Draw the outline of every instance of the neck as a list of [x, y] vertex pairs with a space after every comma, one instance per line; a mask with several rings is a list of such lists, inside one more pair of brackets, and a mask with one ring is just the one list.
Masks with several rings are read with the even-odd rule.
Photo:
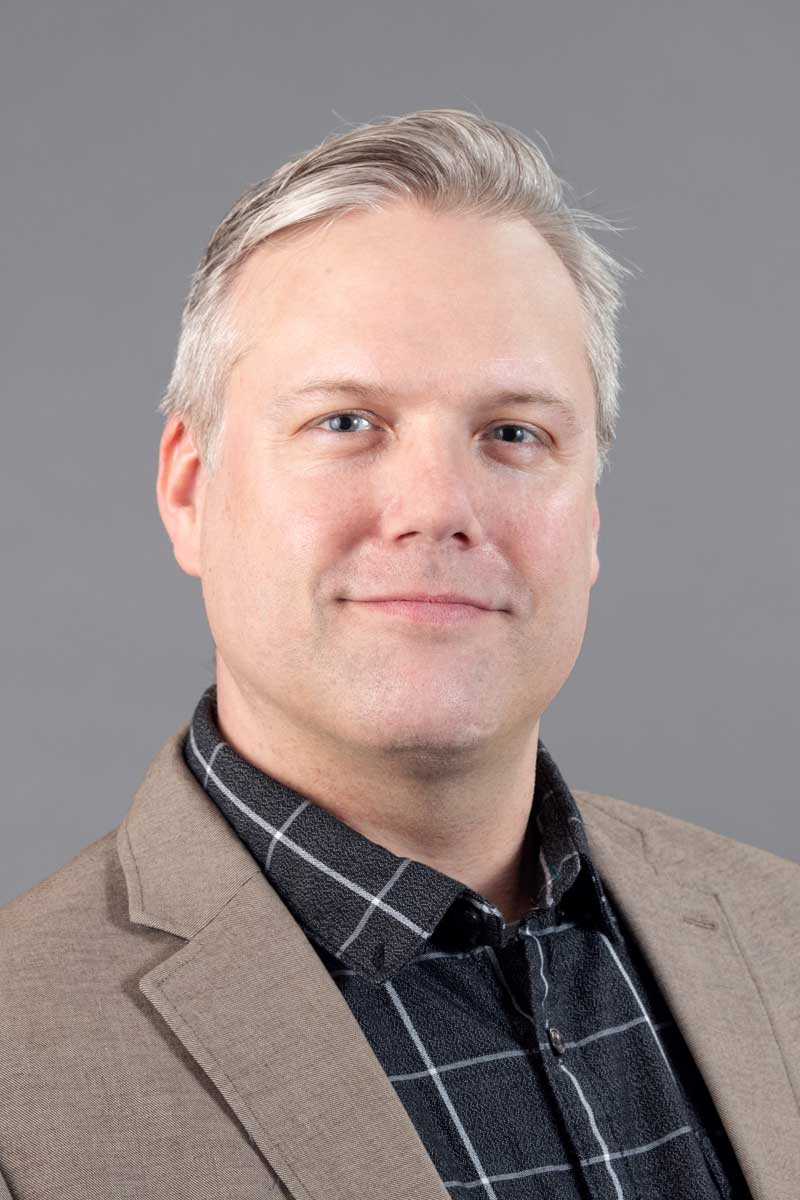
[[507, 922], [519, 920], [531, 906], [525, 840], [535, 783], [539, 722], [487, 750], [444, 755], [441, 750], [416, 758], [354, 749], [341, 739], [329, 739], [291, 721], [284, 710], [245, 700], [228, 675], [217, 671], [217, 717], [221, 735], [241, 756], [270, 776], [312, 801], [364, 836], [401, 857], [419, 861], [468, 886], [498, 908]]

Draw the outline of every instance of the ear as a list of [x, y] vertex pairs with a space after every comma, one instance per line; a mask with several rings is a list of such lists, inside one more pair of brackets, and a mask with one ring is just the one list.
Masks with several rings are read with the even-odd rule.
[[189, 576], [201, 576], [201, 538], [206, 476], [201, 460], [189, 432], [179, 417], [173, 416], [167, 420], [160, 442], [156, 494], [159, 511], [164, 525], [171, 540], [176, 561]]
[[595, 490], [592, 513], [592, 556], [590, 582], [592, 587], [596, 583], [599, 573], [599, 560], [597, 551], [599, 530], [600, 526], [600, 516], [596, 490]]

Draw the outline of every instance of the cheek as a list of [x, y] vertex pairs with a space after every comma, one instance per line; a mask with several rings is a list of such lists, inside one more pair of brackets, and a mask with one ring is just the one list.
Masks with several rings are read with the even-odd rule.
[[318, 481], [301, 473], [284, 474], [277, 468], [257, 478], [245, 477], [229, 500], [230, 518], [226, 519], [226, 532], [245, 604], [256, 605], [261, 613], [268, 604], [286, 630], [301, 631], [311, 619], [310, 609], [326, 599], [332, 577], [337, 579], [341, 565], [363, 534], [364, 507], [350, 491], [320, 486]]
[[285, 556], [273, 540], [275, 532], [283, 526], [265, 506], [267, 498], [250, 477], [244, 464], [228, 462], [225, 477], [220, 480], [206, 507], [203, 533], [205, 566], [203, 584], [207, 609], [214, 613], [218, 622], [248, 624], [251, 614], [264, 608], [260, 598], [269, 587], [271, 578]]
[[517, 555], [522, 557], [521, 567], [532, 586], [544, 587], [586, 581], [588, 587], [592, 544], [591, 519], [584, 504], [578, 504], [574, 498], [566, 498], [535, 508], [526, 519], [515, 518], [511, 532]]

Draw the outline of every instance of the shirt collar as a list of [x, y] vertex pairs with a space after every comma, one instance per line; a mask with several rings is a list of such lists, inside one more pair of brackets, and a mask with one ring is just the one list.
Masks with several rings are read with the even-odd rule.
[[352, 828], [325, 809], [250, 763], [222, 738], [217, 721], [216, 684], [205, 690], [195, 709], [183, 749], [187, 764], [212, 801], [220, 808], [309, 937], [345, 964], [379, 984], [444, 935], [451, 946], [470, 948], [480, 943], [504, 946], [522, 923], [554, 924], [573, 914], [602, 925], [614, 936], [616, 928], [600, 880], [591, 861], [584, 826], [572, 794], [543, 743], [539, 739], [531, 821], [525, 836], [528, 876], [533, 881], [531, 910], [519, 923], [505, 924], [498, 909], [477, 892], [426, 864], [396, 855]]

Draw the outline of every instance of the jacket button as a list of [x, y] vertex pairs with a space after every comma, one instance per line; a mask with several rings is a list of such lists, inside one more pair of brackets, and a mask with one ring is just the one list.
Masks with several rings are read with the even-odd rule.
[[560, 1031], [554, 1027], [548, 1028], [548, 1036], [553, 1052], [559, 1057], [563, 1055], [566, 1049], [563, 1037]]

